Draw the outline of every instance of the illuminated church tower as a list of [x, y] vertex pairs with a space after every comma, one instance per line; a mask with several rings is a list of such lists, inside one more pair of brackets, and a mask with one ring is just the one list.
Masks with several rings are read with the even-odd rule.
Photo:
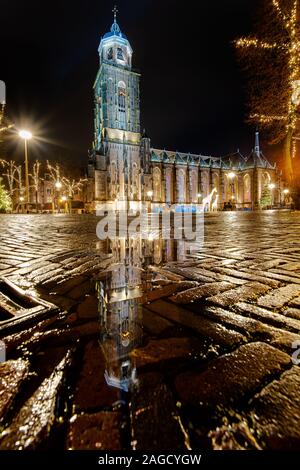
[[102, 37], [99, 47], [100, 67], [94, 85], [95, 110], [94, 123], [95, 130], [93, 152], [90, 161], [90, 168], [93, 168], [95, 185], [95, 201], [141, 200], [140, 149], [140, 112], [139, 83], [140, 75], [132, 70], [132, 48], [126, 36], [121, 31], [116, 19], [117, 11], [115, 7], [114, 12], [114, 21], [109, 32]]
[[[139, 85], [140, 75], [132, 69], [132, 57], [133, 51], [127, 38], [117, 23], [117, 11], [115, 7], [113, 23], [109, 32], [101, 38], [99, 49], [100, 66], [94, 85], [94, 136], [93, 149], [89, 156], [87, 192], [87, 210], [92, 212], [96, 210], [99, 202], [105, 203], [112, 210], [126, 208], [136, 210], [141, 206], [134, 201], [142, 201], [150, 209], [157, 212], [164, 206], [191, 204], [203, 204], [205, 211], [228, 209], [250, 209], [263, 207], [262, 194], [271, 184], [278, 188], [274, 193], [274, 204], [280, 201], [280, 176], [275, 165], [270, 163], [262, 155], [256, 141], [255, 150], [247, 159], [238, 152], [223, 157], [189, 153], [153, 148], [145, 132], [141, 134], [140, 123], [140, 100]], [[123, 205], [122, 201], [130, 202]]]

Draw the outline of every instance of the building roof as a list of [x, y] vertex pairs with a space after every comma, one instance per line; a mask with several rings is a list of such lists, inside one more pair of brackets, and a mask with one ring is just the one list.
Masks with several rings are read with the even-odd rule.
[[112, 38], [110, 37], [116, 36], [123, 39], [127, 40], [127, 38], [125, 34], [121, 32], [121, 29], [115, 19], [111, 27], [110, 32], [107, 32], [103, 37], [103, 39]]
[[276, 165], [272, 165], [263, 154], [260, 149], [259, 140], [259, 133], [256, 131], [255, 138], [255, 147], [248, 157], [244, 157], [238, 149], [237, 152], [221, 157], [216, 157], [200, 155], [157, 149], [151, 148], [151, 161], [153, 162], [195, 166], [206, 167], [241, 170], [255, 167], [259, 168], [275, 169]]

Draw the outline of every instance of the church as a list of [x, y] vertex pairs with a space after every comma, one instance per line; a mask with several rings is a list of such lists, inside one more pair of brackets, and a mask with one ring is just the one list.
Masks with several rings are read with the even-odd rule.
[[281, 204], [284, 190], [280, 175], [276, 167], [267, 161], [260, 148], [259, 135], [256, 131], [254, 148], [248, 157], [244, 157], [239, 151], [224, 157], [185, 153], [153, 148], [150, 139], [140, 127], [140, 75], [132, 67], [133, 50], [127, 37], [121, 30], [117, 22], [117, 12], [115, 8], [113, 23], [110, 30], [102, 37], [98, 48], [100, 64], [94, 85], [94, 137], [93, 148], [89, 155], [88, 170], [90, 210], [96, 211], [97, 204], [105, 202], [115, 207], [119, 202], [126, 201], [130, 209], [135, 210], [140, 202], [147, 202], [155, 211], [166, 205], [204, 204], [204, 211], [222, 210], [226, 209], [249, 210], [264, 208], [267, 199], [272, 206]]

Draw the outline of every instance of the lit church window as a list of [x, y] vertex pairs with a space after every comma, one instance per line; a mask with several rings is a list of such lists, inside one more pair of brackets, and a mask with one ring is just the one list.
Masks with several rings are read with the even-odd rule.
[[125, 129], [126, 125], [126, 87], [124, 82], [120, 82], [118, 88], [118, 101], [119, 121], [120, 127], [121, 129]]
[[124, 56], [123, 51], [121, 48], [117, 48], [117, 59], [122, 60], [124, 60]]
[[108, 60], [112, 60], [113, 58], [113, 48], [109, 48], [107, 54], [107, 58]]

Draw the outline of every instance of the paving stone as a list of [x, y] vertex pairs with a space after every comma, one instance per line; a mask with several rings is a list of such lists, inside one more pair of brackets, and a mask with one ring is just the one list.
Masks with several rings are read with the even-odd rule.
[[68, 279], [57, 287], [54, 292], [56, 295], [63, 296], [65, 295], [74, 288], [88, 280], [88, 277], [84, 276], [77, 276], [70, 279]]
[[162, 300], [159, 300], [149, 305], [148, 304], [148, 309], [162, 316], [163, 317], [187, 327], [193, 330], [203, 336], [210, 338], [214, 341], [224, 346], [232, 347], [246, 341], [246, 337], [239, 333], [207, 319], [198, 317], [194, 314], [176, 305], [168, 303]]
[[[280, 274], [274, 273], [270, 271], [265, 271], [257, 270], [256, 273], [259, 276], [266, 279], [271, 279], [280, 281], [288, 283], [291, 283], [300, 284], [300, 279], [299, 279], [296, 277], [289, 276]], [[250, 272], [248, 271], [252, 272], [248, 269], [245, 269], [245, 271]]]
[[16, 360], [9, 360], [0, 364], [0, 423], [10, 409], [20, 388], [26, 377], [28, 377], [29, 368], [29, 364], [27, 361], [20, 359]]
[[108, 386], [105, 379], [106, 361], [99, 343], [95, 338], [86, 344], [83, 354], [82, 363], [80, 370], [78, 379], [75, 386], [74, 399], [73, 404], [75, 412], [100, 410], [106, 407], [110, 407], [121, 398], [120, 390], [116, 388]]
[[67, 434], [67, 449], [72, 450], [103, 450], [107, 451], [120, 450], [122, 449], [121, 442], [121, 415], [117, 412], [111, 412], [104, 411], [96, 413], [90, 414], [75, 415], [71, 418], [69, 428]]
[[176, 294], [170, 297], [170, 301], [180, 304], [187, 304], [192, 302], [196, 302], [202, 299], [219, 293], [230, 289], [234, 287], [234, 285], [227, 282], [210, 282], [212, 283], [205, 284], [201, 286], [189, 289], [181, 293]]
[[91, 282], [92, 281], [88, 280], [79, 285], [75, 287], [69, 292], [68, 293], [68, 297], [70, 297], [72, 299], [78, 300], [82, 298], [86, 295], [94, 291], [94, 287]]
[[255, 429], [266, 448], [273, 450], [299, 450], [300, 442], [300, 430], [299, 426], [300, 416], [300, 397], [299, 393], [300, 387], [300, 367], [294, 366], [283, 374], [278, 380], [275, 380], [266, 387], [258, 394], [254, 398], [251, 404], [252, 411], [251, 414]]
[[261, 387], [261, 383], [267, 379], [271, 380], [272, 376], [279, 373], [282, 369], [290, 364], [290, 357], [286, 354], [269, 345], [259, 342], [255, 343], [251, 343], [241, 346], [235, 351], [213, 360], [205, 371], [189, 371], [178, 375], [175, 381], [176, 388], [181, 401], [186, 404], [208, 408], [231, 406], [247, 401]]
[[290, 284], [290, 285], [276, 289], [266, 295], [263, 296], [258, 299], [258, 305], [265, 307], [271, 308], [275, 308], [279, 309], [292, 300], [293, 298], [298, 296], [300, 292], [300, 286], [296, 284]]
[[[162, 375], [155, 373], [147, 373], [139, 376], [139, 381], [138, 386], [134, 387], [132, 391], [131, 408], [132, 438], [132, 445], [135, 450], [160, 451], [170, 451], [170, 449], [185, 450], [189, 448], [187, 438], [182, 431], [180, 424], [181, 422], [174, 402], [171, 393], [163, 379]], [[163, 424], [163, 433], [162, 430], [162, 422]]]
[[216, 304], [222, 306], [229, 306], [234, 304], [239, 301], [243, 301], [253, 299], [253, 300], [258, 296], [270, 290], [270, 287], [257, 282], [250, 282], [234, 289], [228, 290], [222, 293], [213, 296], [206, 299], [211, 303]]
[[283, 270], [290, 271], [299, 271], [300, 269], [300, 261], [296, 261], [298, 262], [291, 262], [286, 264], [282, 264], [281, 267]]
[[229, 276], [223, 273], [221, 274], [217, 273], [215, 270], [211, 270], [198, 267], [193, 267], [193, 272], [194, 270], [197, 274], [201, 274], [210, 278], [215, 281], [219, 281], [221, 282], [225, 281], [234, 284], [240, 285], [245, 284], [246, 280], [232, 276]]
[[41, 385], [22, 407], [12, 421], [9, 427], [4, 430], [0, 436], [0, 450], [33, 450], [37, 448], [43, 440], [47, 438], [55, 422], [56, 417], [55, 413], [59, 390], [62, 386], [66, 368], [70, 365], [70, 354], [67, 355], [54, 370], [50, 377], [46, 378]]
[[131, 356], [138, 368], [147, 365], [152, 365], [169, 360], [187, 357], [191, 358], [198, 355], [202, 349], [200, 341], [197, 339], [192, 337], [186, 338], [173, 338], [150, 340], [146, 346], [137, 348], [132, 351]]
[[98, 318], [99, 314], [99, 303], [98, 299], [94, 296], [92, 295], [88, 295], [79, 305], [77, 309], [77, 312], [78, 318]]
[[269, 285], [271, 287], [277, 287], [280, 285], [279, 281], [269, 279], [265, 277], [259, 276], [254, 273], [246, 273], [239, 270], [237, 270], [226, 268], [222, 268], [216, 267], [212, 269], [218, 273], [225, 275], [229, 275], [232, 277], [236, 277], [240, 279], [246, 280], [253, 281]]
[[165, 333], [166, 332], [171, 329], [174, 325], [173, 323], [157, 315], [153, 312], [148, 310], [147, 308], [143, 307], [142, 320], [143, 327], [152, 335], [154, 335], [158, 336]]
[[[243, 302], [240, 302], [234, 306], [235, 310], [262, 321], [266, 321], [267, 323], [280, 328], [285, 328], [290, 329], [296, 332], [300, 332], [300, 321], [295, 320], [292, 319], [287, 315], [286, 311], [281, 311], [281, 313], [275, 313], [274, 311], [265, 309], [252, 304]], [[299, 320], [300, 320], [300, 310], [299, 312]]]
[[296, 308], [300, 309], [300, 295], [299, 297], [295, 298], [292, 299], [289, 303], [290, 306]]
[[151, 302], [160, 298], [168, 297], [176, 293], [176, 292], [180, 292], [195, 286], [196, 285], [198, 285], [198, 283], [190, 281], [179, 281], [181, 282], [169, 284], [165, 286], [151, 290], [146, 291], [144, 295], [145, 302]]
[[288, 308], [284, 310], [282, 310], [282, 314], [283, 314], [287, 316], [295, 319], [300, 320], [300, 308]]

